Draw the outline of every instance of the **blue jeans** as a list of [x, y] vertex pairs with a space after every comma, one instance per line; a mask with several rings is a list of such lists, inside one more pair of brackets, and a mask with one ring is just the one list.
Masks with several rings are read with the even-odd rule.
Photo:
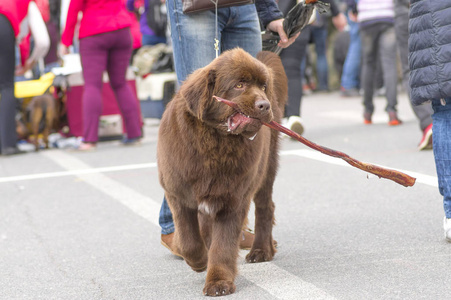
[[348, 23], [350, 28], [349, 32], [350, 36], [350, 42], [343, 69], [341, 80], [341, 86], [345, 89], [352, 89], [360, 87], [360, 80], [361, 58], [361, 41], [359, 33], [359, 24], [351, 21], [348, 18]]
[[[180, 85], [186, 78], [190, 74], [197, 69], [208, 65], [216, 56], [216, 52], [214, 46], [216, 33], [215, 18], [215, 10], [185, 15], [182, 11], [182, 0], [167, 0], [166, 2], [171, 31], [171, 36], [173, 48], [174, 63], [178, 81]], [[255, 6], [254, 4], [218, 9], [217, 26], [219, 45], [220, 52], [233, 48], [240, 47], [255, 57], [262, 47], [260, 24]], [[162, 230], [162, 234], [169, 234], [174, 232], [174, 225], [171, 212], [166, 199], [164, 197], [160, 212], [159, 221]]]
[[437, 172], [439, 189], [440, 193], [443, 197], [444, 210], [447, 218], [451, 218], [451, 139], [451, 98], [446, 98], [446, 106], [441, 105], [440, 100], [436, 99], [432, 100], [432, 107], [435, 113], [432, 115], [433, 121], [433, 149]]
[[[166, 2], [170, 24], [175, 68], [179, 83], [185, 80], [187, 76], [197, 69], [205, 66], [211, 62], [216, 56], [214, 45], [216, 32], [215, 28], [215, 10], [185, 15], [182, 11], [182, 0], [167, 0]], [[260, 25], [256, 9], [254, 4], [218, 9], [217, 27], [220, 51], [240, 47], [255, 57], [262, 47]]]
[[316, 61], [316, 69], [318, 81], [318, 85], [317, 90], [329, 90], [328, 81], [328, 64], [326, 52], [326, 47], [327, 41], [328, 31], [326, 26], [322, 27], [318, 27], [312, 26], [311, 34], [315, 47], [315, 51], [317, 56]]

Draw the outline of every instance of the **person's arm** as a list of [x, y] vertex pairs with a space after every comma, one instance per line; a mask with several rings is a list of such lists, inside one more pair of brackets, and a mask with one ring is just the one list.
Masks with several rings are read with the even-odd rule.
[[135, 10], [134, 4], [134, 0], [127, 0], [126, 2], [126, 6], [127, 10], [131, 11], [132, 12], [136, 11]]
[[72, 45], [74, 37], [75, 32], [75, 28], [78, 21], [78, 15], [81, 10], [83, 6], [83, 0], [71, 0], [70, 3], [67, 15], [67, 17], [63, 33], [61, 37], [61, 42], [64, 46], [68, 47], [68, 46]]
[[283, 28], [283, 13], [279, 9], [276, 2], [273, 0], [256, 0], [255, 3], [261, 24], [265, 29], [270, 30], [279, 34], [280, 40], [278, 46], [282, 48], [285, 48], [292, 44], [299, 35], [299, 33], [289, 39], [288, 38]]
[[[23, 75], [27, 70], [31, 69], [38, 60], [44, 57], [47, 53], [50, 47], [50, 38], [45, 24], [41, 14], [35, 2], [31, 1], [28, 7], [27, 20], [29, 29], [34, 42], [34, 46], [32, 51], [28, 58], [24, 61], [23, 65], [18, 67], [16, 70], [16, 75]], [[19, 47], [27, 47], [27, 43], [21, 43]], [[25, 55], [26, 51], [21, 51], [22, 55]]]

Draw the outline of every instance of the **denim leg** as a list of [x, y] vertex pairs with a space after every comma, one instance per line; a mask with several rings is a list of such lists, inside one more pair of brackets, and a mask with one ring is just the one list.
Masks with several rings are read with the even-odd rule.
[[437, 172], [439, 189], [440, 193], [443, 197], [443, 202], [445, 214], [447, 218], [451, 218], [451, 98], [446, 99], [447, 104], [444, 106], [441, 105], [439, 100], [433, 100], [432, 106], [434, 111], [433, 117], [433, 149]]
[[328, 65], [326, 53], [326, 47], [328, 31], [327, 32], [327, 27], [312, 27], [312, 34], [314, 41], [315, 46], [315, 50], [317, 57], [316, 65], [316, 69], [318, 80], [318, 90], [328, 90], [329, 86], [328, 85]]
[[361, 41], [359, 33], [359, 24], [348, 20], [348, 23], [350, 27], [349, 33], [350, 35], [350, 42], [343, 69], [341, 80], [341, 86], [345, 89], [351, 89], [360, 87], [360, 80], [361, 58]]
[[171, 212], [166, 199], [164, 196], [162, 205], [160, 211], [159, 219], [159, 223], [161, 228], [161, 233], [164, 234], [168, 234], [173, 233], [175, 229], [173, 220], [172, 216], [172, 212]]
[[[197, 69], [205, 66], [211, 62], [216, 56], [216, 52], [214, 47], [216, 32], [215, 15], [215, 11], [207, 11], [191, 14], [183, 14], [181, 0], [167, 0], [166, 2], [170, 24], [174, 58], [175, 69], [179, 83], [183, 82], [187, 76]], [[251, 4], [237, 7], [225, 8], [218, 9], [217, 28], [218, 39], [220, 42], [220, 50], [223, 51], [237, 47], [240, 47], [254, 56], [260, 51], [262, 45], [261, 41], [260, 26], [255, 5]]]
[[396, 40], [396, 36], [394, 26], [387, 24], [385, 24], [381, 27], [381, 31], [378, 43], [379, 51], [379, 57], [381, 58], [383, 78], [384, 83], [386, 90], [386, 95], [387, 101], [386, 112], [396, 112], [397, 100], [397, 63]]

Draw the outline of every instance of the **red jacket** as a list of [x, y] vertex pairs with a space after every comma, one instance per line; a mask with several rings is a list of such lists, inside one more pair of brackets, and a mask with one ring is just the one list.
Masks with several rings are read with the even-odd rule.
[[81, 11], [83, 14], [80, 24], [79, 35], [79, 39], [90, 36], [120, 29], [130, 27], [131, 21], [124, 4], [123, 0], [71, 0], [70, 3], [64, 31], [61, 40], [65, 46], [69, 46], [72, 44], [74, 36], [74, 32], [77, 22], [78, 13]]
[[20, 24], [27, 14], [28, 10], [28, 6], [31, 0], [10, 0], [6, 1], [0, 1], [0, 14], [5, 15], [10, 22], [13, 28], [16, 37], [19, 34]]

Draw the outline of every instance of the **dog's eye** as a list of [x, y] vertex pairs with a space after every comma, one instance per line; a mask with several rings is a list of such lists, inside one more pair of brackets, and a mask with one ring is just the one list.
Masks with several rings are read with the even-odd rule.
[[243, 89], [244, 87], [244, 83], [242, 82], [240, 82], [236, 84], [235, 87], [237, 89]]
[[263, 85], [262, 88], [263, 91], [266, 91], [267, 87], [266, 85]]

